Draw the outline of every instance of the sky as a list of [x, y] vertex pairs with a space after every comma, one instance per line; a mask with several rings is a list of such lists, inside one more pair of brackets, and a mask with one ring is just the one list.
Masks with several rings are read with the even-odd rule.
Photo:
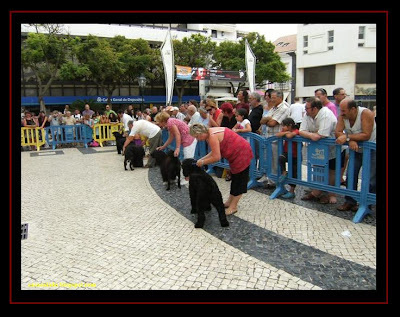
[[273, 42], [280, 37], [284, 36], [289, 35], [297, 34], [297, 28], [298, 24], [236, 24], [238, 30], [258, 32], [260, 34], [264, 35], [266, 40]]

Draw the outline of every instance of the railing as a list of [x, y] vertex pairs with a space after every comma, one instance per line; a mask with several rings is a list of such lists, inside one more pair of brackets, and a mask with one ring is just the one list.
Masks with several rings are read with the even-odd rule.
[[45, 133], [44, 129], [37, 127], [21, 127], [21, 146], [36, 146], [36, 151], [40, 151], [40, 146], [45, 144]]
[[[361, 177], [355, 179], [354, 174], [356, 158], [356, 152], [349, 150], [349, 159], [347, 169], [347, 188], [341, 187], [342, 166], [342, 153], [344, 146], [336, 144], [334, 138], [325, 138], [315, 142], [299, 136], [290, 139], [274, 137], [265, 138], [255, 133], [242, 133], [241, 135], [250, 143], [253, 153], [253, 158], [250, 165], [248, 188], [264, 185], [257, 180], [264, 175], [277, 183], [276, 190], [271, 194], [270, 199], [274, 199], [286, 191], [284, 184], [294, 184], [351, 197], [359, 203], [359, 207], [352, 221], [359, 224], [370, 211], [369, 205], [376, 204], [376, 195], [370, 187], [371, 167], [375, 167], [376, 143], [370, 142], [357, 142], [362, 150], [362, 162]], [[283, 141], [288, 142], [288, 149], [287, 176], [282, 183], [277, 182], [281, 174], [279, 157], [283, 152]], [[329, 184], [329, 155], [330, 151], [334, 152], [336, 157], [334, 173], [334, 185]], [[208, 153], [207, 143], [203, 141], [198, 141], [196, 149], [195, 159], [199, 159]], [[214, 164], [209, 164], [207, 172], [212, 173], [216, 166], [229, 169], [229, 164], [226, 159], [222, 159]], [[295, 167], [297, 171], [297, 177], [293, 175], [293, 143], [297, 143], [297, 163]], [[168, 132], [163, 130], [163, 144], [168, 138]], [[175, 150], [174, 141], [168, 148]], [[181, 150], [180, 160], [183, 155]], [[305, 169], [303, 174], [303, 165]]]
[[[290, 139], [274, 137], [265, 138], [255, 133], [242, 133], [241, 135], [250, 143], [253, 153], [253, 157], [250, 166], [248, 189], [263, 184], [256, 180], [265, 175], [277, 183], [276, 190], [271, 194], [270, 199], [274, 199], [285, 192], [284, 184], [294, 184], [351, 197], [359, 203], [359, 207], [353, 219], [355, 223], [361, 222], [366, 215], [371, 212], [368, 205], [376, 204], [376, 198], [375, 189], [370, 186], [370, 179], [376, 175], [371, 175], [371, 167], [376, 168], [376, 143], [370, 142], [357, 142], [362, 150], [361, 154], [349, 149], [349, 159], [347, 169], [347, 188], [341, 187], [341, 170], [343, 146], [336, 144], [334, 138], [325, 138], [315, 142], [299, 136]], [[45, 141], [55, 149], [57, 144], [76, 143], [82, 143], [86, 147], [93, 138], [100, 143], [115, 139], [111, 132], [120, 130], [122, 124], [99, 124], [94, 126], [93, 131], [88, 125], [52, 126], [44, 128], [32, 127], [21, 127], [21, 146], [36, 146], [38, 151]], [[288, 149], [287, 176], [283, 182], [277, 182], [281, 174], [279, 157], [283, 152], [283, 141], [288, 142]], [[198, 141], [194, 159], [199, 159], [207, 154], [209, 150], [208, 145], [205, 141]], [[334, 151], [336, 158], [334, 174], [334, 184], [329, 183], [329, 151]], [[208, 172], [212, 172], [214, 167], [218, 166], [229, 170], [229, 164], [227, 160], [223, 159], [209, 166]], [[297, 162], [295, 167], [297, 171], [297, 177], [293, 175], [293, 143], [297, 143]], [[360, 169], [360, 163], [356, 157], [362, 155], [361, 162], [361, 177], [355, 179], [354, 174], [355, 169]], [[162, 130], [162, 137], [163, 144], [168, 138], [168, 130]], [[167, 148], [175, 150], [175, 139]], [[179, 160], [183, 160], [183, 151], [181, 146]], [[306, 166], [305, 171], [306, 175], [303, 175], [303, 166]]]
[[[347, 188], [341, 187], [342, 163], [342, 153], [344, 147], [335, 143], [336, 140], [332, 138], [325, 138], [316, 142], [299, 136], [289, 139], [285, 138], [271, 137], [266, 139], [267, 147], [267, 157], [273, 158], [272, 145], [275, 141], [277, 145], [276, 165], [277, 167], [276, 172], [272, 171], [272, 160], [267, 162], [267, 176], [277, 183], [277, 187], [270, 197], [272, 200], [285, 192], [284, 184], [295, 184], [351, 197], [359, 203], [359, 207], [353, 219], [355, 223], [361, 222], [364, 217], [371, 212], [368, 205], [376, 204], [376, 194], [372, 192], [370, 187], [371, 171], [371, 166], [375, 168], [376, 160], [376, 143], [370, 142], [358, 142], [360, 148], [362, 148], [362, 167], [360, 179], [354, 179], [355, 160], [356, 152], [350, 149], [346, 180]], [[279, 178], [281, 174], [279, 163], [279, 157], [283, 152], [283, 141], [288, 142], [288, 149], [287, 176], [282, 184], [277, 182]], [[334, 173], [334, 185], [329, 184], [329, 152], [334, 150], [336, 159]], [[293, 143], [297, 143], [297, 177], [293, 177], [293, 158], [292, 147]], [[306, 159], [302, 158], [303, 148], [303, 144], [306, 144]], [[307, 176], [302, 175], [303, 171], [302, 167], [305, 163]]]
[[98, 124], [94, 125], [93, 132], [93, 139], [99, 143], [102, 148], [103, 146], [103, 142], [108, 141], [115, 141], [115, 136], [111, 133], [120, 131], [123, 127], [123, 123], [109, 123], [105, 124]]
[[80, 124], [78, 125], [69, 125], [51, 126], [44, 128], [46, 135], [46, 141], [51, 147], [52, 145], [53, 150], [57, 148], [55, 147], [60, 144], [65, 144], [82, 143], [87, 149], [88, 143], [92, 141], [93, 137], [93, 130], [88, 126], [84, 124]]

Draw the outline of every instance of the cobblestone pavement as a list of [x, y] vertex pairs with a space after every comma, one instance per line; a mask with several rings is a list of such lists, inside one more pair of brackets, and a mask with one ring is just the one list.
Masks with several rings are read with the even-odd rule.
[[[29, 224], [28, 238], [21, 241], [21, 290], [64, 290], [68, 289], [101, 290], [370, 290], [376, 289], [376, 236], [375, 215], [369, 216], [361, 224], [354, 224], [351, 220], [353, 212], [337, 214], [335, 207], [300, 201], [303, 188], [297, 187], [295, 200], [269, 199], [270, 192], [263, 189], [249, 190], [240, 201], [238, 213], [228, 217], [231, 225], [227, 228], [220, 227], [215, 208], [206, 214], [207, 219], [203, 229], [194, 229], [195, 215], [191, 215], [188, 189], [185, 185], [180, 189], [173, 185], [168, 193], [162, 183], [159, 169], [136, 168], [132, 172], [123, 169], [123, 157], [117, 154], [114, 146], [100, 148], [71, 148], [21, 153], [21, 222]], [[224, 198], [228, 196], [230, 183], [215, 177]]]

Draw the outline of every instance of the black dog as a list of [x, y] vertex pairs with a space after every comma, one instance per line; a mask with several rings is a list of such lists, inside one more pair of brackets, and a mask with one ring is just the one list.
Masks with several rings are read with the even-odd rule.
[[192, 208], [191, 213], [198, 213], [198, 218], [194, 228], [202, 228], [205, 221], [205, 211], [211, 210], [211, 203], [217, 209], [221, 226], [224, 227], [230, 226], [225, 214], [225, 210], [221, 193], [214, 179], [203, 170], [196, 165], [196, 161], [192, 159], [185, 159], [182, 163], [183, 174], [185, 177], [189, 177], [189, 191]]
[[174, 156], [174, 152], [171, 150], [166, 153], [163, 151], [155, 150], [150, 154], [156, 161], [156, 165], [159, 165], [163, 181], [168, 183], [166, 190], [170, 190], [170, 182], [174, 180], [178, 177], [178, 188], [181, 188], [180, 181], [180, 176], [181, 164], [178, 158]]
[[129, 162], [130, 169], [133, 170], [135, 169], [132, 167], [143, 167], [143, 159], [145, 155], [145, 152], [143, 147], [141, 146], [137, 146], [132, 143], [129, 143], [125, 150], [124, 168], [127, 170], [127, 163]]
[[116, 145], [118, 154], [121, 154], [123, 148], [124, 142], [125, 144], [126, 139], [121, 133], [117, 132], [113, 132], [112, 134], [113, 134], [116, 140]]

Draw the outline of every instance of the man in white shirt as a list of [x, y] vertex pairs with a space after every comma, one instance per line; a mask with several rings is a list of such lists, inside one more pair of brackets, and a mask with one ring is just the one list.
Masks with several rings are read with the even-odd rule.
[[187, 109], [187, 112], [191, 119], [190, 118], [189, 124], [188, 122], [189, 127], [196, 123], [201, 123], [201, 118], [200, 114], [197, 110], [197, 108], [193, 105], [189, 105]]
[[290, 105], [289, 110], [289, 115], [294, 121], [295, 122], [298, 129], [300, 128], [300, 125], [305, 114], [305, 105], [300, 103], [299, 101], [300, 99], [299, 97], [295, 97], [294, 99], [295, 103]]
[[128, 123], [130, 121], [134, 120], [130, 115], [126, 114], [123, 110], [119, 110], [118, 112], [118, 116], [120, 120], [124, 125], [124, 129], [125, 135], [127, 135], [129, 130]]
[[[299, 132], [300, 136], [316, 141], [326, 137], [331, 138], [335, 138], [335, 131], [337, 123], [337, 118], [329, 108], [323, 106], [321, 100], [315, 97], [311, 97], [306, 100], [305, 110], [307, 115], [303, 119]], [[333, 204], [337, 202], [335, 193], [328, 193], [328, 197], [321, 195], [323, 191], [317, 190], [313, 190], [313, 191], [305, 195], [300, 199], [305, 200], [318, 200], [322, 203], [331, 203]], [[335, 147], [331, 146], [329, 150], [329, 184], [334, 186], [335, 178]], [[342, 166], [344, 163], [344, 156], [341, 161]]]

